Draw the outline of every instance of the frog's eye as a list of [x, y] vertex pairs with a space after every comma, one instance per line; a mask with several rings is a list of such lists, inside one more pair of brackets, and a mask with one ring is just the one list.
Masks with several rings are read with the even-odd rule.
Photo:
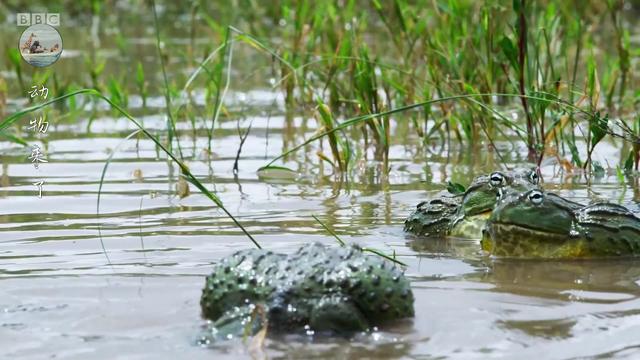
[[490, 175], [490, 184], [495, 187], [501, 186], [503, 185], [505, 180], [503, 174], [499, 172], [495, 172]]
[[532, 171], [529, 176], [529, 179], [532, 184], [538, 184], [539, 182], [539, 178], [538, 174], [534, 171]]
[[542, 192], [537, 190], [533, 190], [535, 191], [531, 191], [528, 197], [531, 203], [532, 203], [535, 205], [539, 205], [543, 202], [544, 198], [544, 196]]

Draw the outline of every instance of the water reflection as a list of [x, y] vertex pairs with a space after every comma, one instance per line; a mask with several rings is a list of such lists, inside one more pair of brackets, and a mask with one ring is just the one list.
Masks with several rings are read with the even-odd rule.
[[488, 270], [486, 273], [465, 275], [466, 278], [490, 283], [495, 285], [492, 291], [506, 292], [521, 295], [554, 298], [569, 301], [594, 302], [599, 303], [612, 303], [629, 300], [630, 297], [636, 297], [640, 295], [640, 259], [620, 259], [549, 261], [519, 260], [521, 261], [501, 259], [499, 260], [490, 260], [486, 262]]

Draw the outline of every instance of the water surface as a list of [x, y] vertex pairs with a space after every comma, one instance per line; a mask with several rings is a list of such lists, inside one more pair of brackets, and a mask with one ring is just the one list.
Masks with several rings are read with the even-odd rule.
[[[424, 145], [402, 116], [394, 118], [388, 173], [369, 148], [349, 176], [342, 178], [318, 158], [317, 150], [329, 154], [328, 144], [310, 146], [287, 158], [286, 165], [296, 170], [293, 177], [265, 178], [256, 171], [274, 157], [313, 134], [318, 124], [309, 114], [285, 112], [279, 89], [270, 88], [271, 72], [264, 59], [248, 64], [256, 78], [247, 79], [241, 70], [225, 101], [230, 111], [217, 126], [209, 155], [206, 130], [192, 131], [186, 120], [179, 123], [181, 150], [192, 172], [218, 196], [265, 248], [289, 253], [302, 244], [317, 241], [336, 247], [336, 242], [310, 215], [315, 215], [334, 229], [344, 240], [396, 254], [407, 266], [416, 300], [416, 319], [350, 339], [315, 339], [304, 336], [268, 337], [262, 352], [252, 353], [239, 339], [205, 348], [194, 344], [205, 323], [200, 316], [199, 299], [205, 276], [219, 259], [253, 245], [225, 215], [192, 187], [190, 196], [180, 198], [175, 190], [179, 173], [148, 139], [139, 138], [123, 141], [135, 128], [126, 120], [116, 116], [101, 104], [69, 120], [54, 112], [48, 134], [38, 137], [27, 132], [28, 118], [15, 126], [30, 144], [39, 144], [50, 161], [36, 170], [27, 158], [31, 149], [0, 141], [0, 357], [32, 359], [50, 358], [85, 359], [286, 357], [315, 358], [541, 358], [636, 358], [640, 356], [640, 262], [636, 260], [556, 261], [522, 261], [491, 259], [480, 253], [478, 243], [470, 240], [424, 241], [403, 233], [402, 222], [418, 202], [442, 190], [447, 179], [467, 184], [474, 176], [501, 167], [499, 158], [484, 145], [474, 148], [456, 146], [447, 149], [438, 141]], [[615, 176], [594, 179], [588, 187], [584, 178], [564, 176], [551, 158], [542, 168], [545, 187], [577, 201], [605, 199], [634, 206], [638, 196], [637, 183], [619, 183]], [[138, 96], [130, 95], [130, 109], [154, 135], [167, 133], [159, 79], [149, 76], [156, 86], [144, 112]], [[84, 79], [74, 72], [74, 65], [84, 62], [81, 37], [65, 37], [64, 56], [54, 68], [60, 78]], [[143, 59], [149, 74], [159, 73], [154, 55], [154, 38], [148, 33], [142, 38], [131, 38], [133, 59]], [[116, 73], [116, 69], [131, 69], [132, 59], [120, 56], [104, 38], [99, 53], [107, 59], [106, 73]], [[526, 149], [501, 140], [497, 145], [508, 166], [525, 165]], [[620, 156], [620, 143], [601, 143], [594, 159], [614, 167]], [[251, 121], [253, 125], [239, 159], [237, 174], [232, 170], [240, 141], [237, 128], [246, 129]], [[106, 159], [115, 151], [102, 187], [98, 217], [97, 201], [100, 178]], [[13, 111], [26, 105], [25, 97], [17, 93], [8, 99]], [[204, 105], [204, 89], [194, 88], [194, 103]], [[176, 61], [169, 74], [194, 70]], [[44, 179], [43, 197], [39, 200], [34, 183]], [[15, 81], [12, 71], [4, 69], [1, 76]], [[178, 45], [187, 41], [179, 36], [170, 42]], [[87, 132], [90, 115], [96, 118]]]
[[[192, 171], [213, 190], [265, 248], [289, 253], [302, 244], [315, 241], [337, 245], [310, 216], [316, 215], [339, 232], [345, 240], [397, 254], [406, 264], [416, 298], [416, 319], [384, 331], [361, 335], [350, 341], [300, 337], [268, 338], [264, 350], [270, 359], [294, 352], [304, 357], [381, 356], [426, 358], [462, 356], [466, 358], [508, 357], [533, 358], [542, 352], [556, 358], [596, 357], [611, 354], [633, 358], [637, 354], [640, 306], [640, 264], [635, 260], [561, 262], [494, 260], [479, 254], [477, 242], [467, 240], [423, 241], [402, 232], [402, 221], [419, 201], [443, 188], [441, 181], [453, 175], [460, 182], [469, 181], [473, 174], [491, 169], [469, 165], [488, 162], [485, 155], [476, 156], [460, 148], [460, 162], [445, 164], [439, 155], [423, 151], [415, 155], [417, 138], [391, 148], [390, 174], [385, 175], [377, 161], [363, 161], [352, 179], [343, 182], [328, 170], [304, 161], [315, 153], [312, 148], [287, 164], [301, 171], [292, 179], [259, 179], [257, 169], [282, 151], [286, 119], [282, 116], [272, 116], [268, 122], [257, 117], [240, 159], [238, 175], [232, 171], [239, 140], [233, 119], [221, 123], [213, 146], [214, 160], [210, 163], [205, 155], [207, 136], [185, 137], [180, 140]], [[197, 192], [181, 200], [175, 192], [176, 170], [158, 157], [154, 145], [145, 139], [123, 141], [133, 128], [124, 120], [107, 116], [94, 122], [92, 135], [85, 134], [86, 121], [54, 128], [41, 145], [50, 160], [36, 171], [27, 159], [29, 150], [3, 143], [3, 171], [0, 192], [0, 285], [3, 295], [0, 301], [0, 338], [2, 353], [8, 358], [40, 358], [44, 355], [66, 358], [159, 358], [250, 355], [239, 340], [202, 349], [193, 343], [204, 323], [200, 318], [198, 301], [205, 276], [215, 262], [235, 251], [253, 246], [223, 213]], [[603, 178], [589, 188], [554, 175], [555, 168], [551, 164], [543, 169], [545, 186], [581, 202], [597, 196], [625, 203], [633, 202], [633, 191], [613, 178]], [[101, 195], [100, 216], [95, 215], [100, 173], [111, 150], [118, 149], [108, 169]], [[164, 124], [160, 115], [145, 119], [147, 127], [160, 130]], [[33, 183], [45, 178], [43, 198], [38, 200]], [[102, 252], [100, 233], [109, 258]]]

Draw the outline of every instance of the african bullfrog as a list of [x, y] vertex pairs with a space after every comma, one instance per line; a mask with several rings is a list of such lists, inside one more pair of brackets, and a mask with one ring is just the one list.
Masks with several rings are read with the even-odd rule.
[[267, 321], [269, 331], [303, 333], [315, 332], [343, 334], [356, 331], [363, 331], [392, 320], [413, 317], [414, 313], [413, 303], [414, 299], [409, 282], [395, 264], [376, 255], [364, 254], [362, 249], [355, 245], [344, 247], [326, 247], [318, 243], [301, 246], [295, 253], [288, 255], [257, 249], [239, 251], [215, 265], [212, 273], [206, 279], [200, 302], [203, 316], [213, 322], [213, 331], [219, 337], [236, 336], [246, 331], [256, 333], [260, 328], [255, 316]]
[[488, 175], [482, 175], [475, 178], [471, 184], [463, 193], [457, 194], [440, 193], [435, 198], [419, 203], [416, 209], [405, 221], [404, 230], [422, 236], [437, 237], [451, 236], [480, 239], [484, 223], [489, 216], [498, 198], [508, 191], [524, 191], [538, 187], [539, 178], [535, 170], [519, 168], [509, 172], [496, 171]]
[[486, 224], [481, 247], [495, 256], [543, 258], [572, 258], [640, 255], [640, 219], [622, 205], [601, 202], [585, 206], [565, 199], [557, 195], [535, 189], [518, 194], [512, 193], [500, 200]]

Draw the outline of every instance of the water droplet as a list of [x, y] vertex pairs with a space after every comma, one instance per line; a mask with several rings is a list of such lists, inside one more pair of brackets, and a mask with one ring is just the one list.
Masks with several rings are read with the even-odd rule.
[[575, 222], [572, 222], [569, 233], [569, 236], [573, 238], [580, 236], [580, 232], [578, 226]]

